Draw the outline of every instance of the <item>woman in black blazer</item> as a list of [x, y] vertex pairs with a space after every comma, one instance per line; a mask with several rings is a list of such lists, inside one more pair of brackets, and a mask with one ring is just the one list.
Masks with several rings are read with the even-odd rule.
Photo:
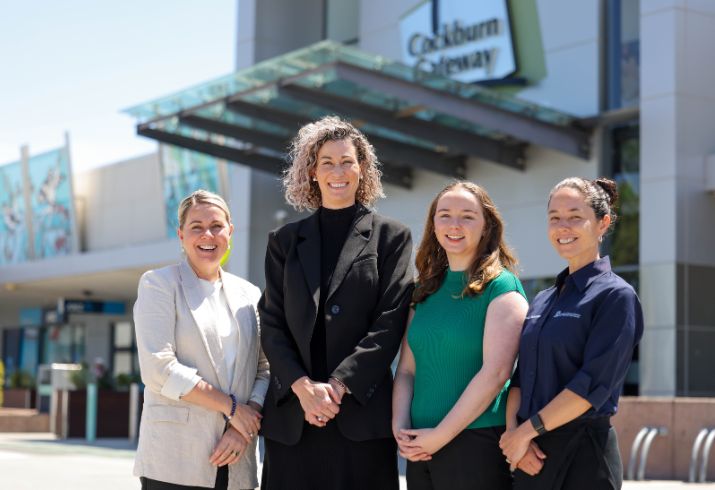
[[383, 195], [375, 152], [362, 133], [338, 117], [327, 117], [301, 128], [291, 147], [292, 164], [283, 177], [287, 201], [297, 209], [317, 209], [310, 217], [284, 226], [270, 234], [266, 258], [266, 289], [259, 303], [263, 347], [271, 366], [271, 383], [265, 404], [262, 431], [266, 444], [262, 483], [263, 490], [328, 488], [335, 489], [398, 489], [396, 447], [391, 431], [391, 402], [392, 376], [390, 368], [403, 335], [412, 289], [410, 232], [405, 226], [374, 213], [368, 207]]

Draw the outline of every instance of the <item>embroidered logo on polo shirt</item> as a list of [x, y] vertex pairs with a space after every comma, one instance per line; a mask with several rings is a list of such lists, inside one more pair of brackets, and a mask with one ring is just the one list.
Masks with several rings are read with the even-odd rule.
[[560, 310], [559, 310], [554, 314], [553, 318], [565, 317], [576, 318], [581, 318], [581, 314], [580, 313], [568, 312], [564, 312]]

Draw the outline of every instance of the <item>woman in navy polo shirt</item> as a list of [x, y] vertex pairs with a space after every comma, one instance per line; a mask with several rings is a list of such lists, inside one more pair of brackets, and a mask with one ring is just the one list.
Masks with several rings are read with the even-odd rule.
[[558, 275], [555, 286], [540, 292], [532, 302], [523, 327], [517, 370], [513, 376], [507, 406], [507, 429], [500, 442], [503, 453], [514, 470], [514, 489], [620, 489], [622, 482], [622, 468], [615, 431], [610, 425], [610, 418], [615, 412], [633, 351], [643, 332], [642, 312], [638, 298], [632, 287], [612, 271], [608, 256], [600, 257], [599, 245], [616, 218], [613, 208], [617, 200], [616, 183], [608, 179], [568, 178], [557, 184], [550, 193], [548, 208], [548, 238], [558, 254], [568, 262], [568, 267]]

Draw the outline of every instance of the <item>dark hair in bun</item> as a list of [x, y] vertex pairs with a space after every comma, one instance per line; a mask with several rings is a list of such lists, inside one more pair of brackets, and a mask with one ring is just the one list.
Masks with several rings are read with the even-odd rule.
[[609, 228], [615, 224], [617, 217], [614, 209], [618, 200], [618, 195], [617, 184], [612, 180], [604, 177], [600, 177], [593, 180], [589, 180], [578, 177], [571, 177], [563, 180], [554, 186], [549, 195], [549, 203], [554, 193], [560, 189], [566, 187], [572, 188], [580, 192], [584, 197], [586, 202], [593, 210], [598, 220], [602, 220], [608, 214], [611, 219], [611, 224]]
[[616, 207], [619, 197], [619, 195], [616, 182], [610, 179], [604, 177], [600, 177], [590, 181], [594, 184], [602, 188], [608, 197], [609, 201], [609, 205], [612, 207]]

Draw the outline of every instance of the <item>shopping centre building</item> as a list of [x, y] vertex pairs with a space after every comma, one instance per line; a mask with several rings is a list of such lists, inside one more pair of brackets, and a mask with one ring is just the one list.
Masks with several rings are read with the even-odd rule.
[[[174, 94], [161, 94], [126, 111], [136, 119], [138, 133], [161, 143], [156, 153], [77, 174], [65, 173], [71, 193], [67, 247], [47, 255], [36, 244], [29, 253], [4, 255], [0, 262], [0, 352], [7, 368], [34, 371], [40, 363], [103, 359], [114, 374], [136, 372], [131, 313], [141, 272], [179, 260], [174, 216], [177, 203], [189, 190], [205, 186], [228, 197], [236, 226], [228, 269], [260, 285], [268, 231], [299, 216], [284, 203], [279, 178], [288, 142], [301, 124], [326, 114], [338, 114], [353, 121], [369, 136], [383, 165], [386, 198], [378, 202], [377, 211], [410, 225], [416, 244], [420, 238], [428, 203], [445, 184], [460, 177], [486, 187], [507, 222], [507, 237], [520, 258], [520, 276], [531, 293], [546, 286], [565, 265], [547, 242], [545, 208], [550, 187], [566, 176], [612, 176], [619, 184], [622, 199], [619, 224], [604, 245], [617, 271], [639, 290], [647, 326], [626, 387], [630, 394], [715, 396], [711, 356], [715, 349], [715, 304], [709, 292], [715, 277], [715, 65], [710, 61], [715, 40], [715, 2], [687, 0], [461, 0], [238, 0], [236, 72]], [[8, 237], [10, 219], [0, 229]], [[30, 155], [19, 167], [31, 168]]]

